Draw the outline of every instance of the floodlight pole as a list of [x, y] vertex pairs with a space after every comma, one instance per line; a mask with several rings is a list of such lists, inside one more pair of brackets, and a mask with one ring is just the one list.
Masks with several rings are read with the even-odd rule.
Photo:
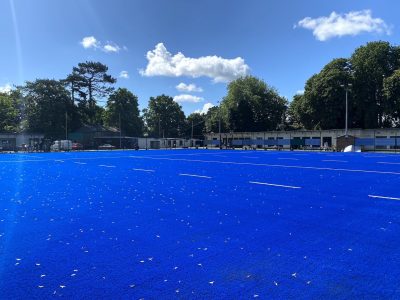
[[193, 121], [192, 119], [192, 123], [191, 138], [191, 142], [190, 143], [193, 148], [193, 130], [194, 130], [193, 126], [194, 128]]
[[159, 116], [158, 125], [159, 129], [158, 127], [159, 130], [158, 131], [158, 138], [162, 137], [161, 136], [161, 120]]
[[348, 134], [348, 91], [346, 88], [346, 104], [345, 119], [345, 135], [347, 138]]
[[221, 150], [222, 148], [222, 142], [221, 127], [221, 106], [219, 102], [218, 101], [219, 106], [218, 108], [219, 124], [219, 146]]
[[121, 124], [121, 115], [119, 112], [119, 139], [120, 149], [122, 149], [122, 139]]
[[68, 118], [67, 112], [65, 112], [65, 139], [68, 140], [68, 120], [67, 116]]
[[344, 87], [345, 91], [345, 136], [348, 137], [348, 93], [352, 86], [352, 84], [348, 84], [344, 85], [342, 83], [341, 87]]
[[144, 134], [145, 138], [146, 148], [144, 149], [148, 150], [148, 146], [147, 142], [148, 134], [146, 131]]

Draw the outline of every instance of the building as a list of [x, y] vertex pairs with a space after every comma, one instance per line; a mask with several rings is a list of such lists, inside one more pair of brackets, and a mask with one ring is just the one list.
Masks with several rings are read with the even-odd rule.
[[207, 147], [235, 147], [239, 148], [248, 147], [254, 148], [305, 149], [319, 149], [326, 148], [341, 151], [348, 145], [360, 146], [363, 151], [388, 150], [395, 150], [400, 149], [400, 128], [391, 128], [389, 129], [349, 129], [347, 138], [344, 129], [322, 130], [307, 130], [285, 131], [249, 132], [242, 132], [218, 133], [214, 133], [206, 134], [206, 139], [205, 143]]
[[118, 129], [101, 125], [85, 125], [76, 131], [69, 134], [68, 138], [74, 142], [82, 144], [85, 149], [98, 149], [99, 145], [108, 144], [112, 145], [116, 148], [131, 149], [137, 148], [142, 149], [158, 149], [181, 148], [194, 147], [203, 145], [201, 140], [194, 139], [172, 138], [133, 137], [121, 135]]
[[164, 149], [181, 148], [198, 147], [202, 147], [203, 145], [203, 141], [198, 139], [171, 138], [151, 138], [141, 137], [136, 139], [138, 139], [138, 145], [140, 149]]
[[14, 151], [30, 149], [35, 150], [42, 150], [45, 143], [44, 136], [43, 134], [33, 133], [0, 133], [0, 151]]
[[138, 138], [121, 135], [118, 129], [113, 127], [108, 127], [101, 125], [85, 125], [74, 132], [68, 134], [68, 138], [74, 142], [82, 144], [85, 149], [97, 149], [100, 145], [107, 144], [113, 145], [117, 148], [134, 148], [138, 143]]

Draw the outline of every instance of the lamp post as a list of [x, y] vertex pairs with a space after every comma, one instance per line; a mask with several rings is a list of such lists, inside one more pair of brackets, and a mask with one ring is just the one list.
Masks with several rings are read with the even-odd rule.
[[350, 83], [346, 84], [339, 85], [345, 89], [345, 95], [346, 93], [345, 100], [346, 101], [345, 104], [346, 105], [345, 112], [345, 135], [347, 138], [348, 134], [348, 93], [351, 89], [352, 88], [352, 84]]
[[146, 148], [144, 149], [148, 150], [147, 142], [148, 134], [149, 133], [145, 132], [144, 135], [146, 143]]
[[219, 124], [218, 122], [219, 130], [219, 146], [221, 150], [222, 148], [222, 143], [221, 126], [221, 106], [219, 101], [217, 102], [218, 106], [218, 120]]
[[65, 112], [65, 139], [68, 140], [68, 114], [69, 113]]
[[119, 112], [119, 144], [121, 150], [122, 148], [122, 138], [121, 123], [121, 115]]

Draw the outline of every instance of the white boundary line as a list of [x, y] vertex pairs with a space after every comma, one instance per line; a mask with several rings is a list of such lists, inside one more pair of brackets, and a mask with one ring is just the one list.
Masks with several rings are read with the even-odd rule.
[[321, 160], [324, 162], [341, 162], [346, 163], [349, 161], [341, 160]]
[[192, 177], [203, 178], [210, 179], [213, 177], [205, 176], [201, 175], [191, 174], [180, 173], [179, 176], [185, 176]]
[[134, 157], [137, 158], [146, 159], [159, 160], [182, 161], [192, 162], [211, 163], [228, 164], [239, 165], [262, 166], [270, 167], [287, 168], [305, 169], [320, 170], [336, 171], [353, 172], [364, 173], [381, 174], [400, 175], [400, 172], [381, 171], [369, 170], [356, 169], [336, 168], [322, 167], [302, 166], [290, 165], [274, 164], [252, 163], [243, 162], [221, 161], [207, 160], [185, 159], [176, 158], [146, 157]]
[[[228, 161], [204, 160], [177, 158], [156, 157], [152, 156], [134, 156], [131, 155], [127, 156], [111, 156], [89, 157], [80, 157], [79, 160], [88, 160], [107, 159], [130, 158], [146, 159], [159, 160], [182, 161], [193, 162], [210, 163], [229, 164], [239, 165], [262, 166], [270, 167], [291, 168], [303, 169], [322, 170], [334, 171], [353, 172], [363, 173], [380, 174], [396, 175], [400, 175], [400, 172], [368, 170], [358, 169], [335, 168], [323, 167], [304, 166], [294, 165], [271, 164], [259, 163], [236, 162]], [[45, 159], [41, 160], [22, 160], [0, 161], [0, 163], [13, 163], [36, 162], [48, 162], [61, 161], [59, 160], [49, 159]], [[65, 158], [62, 162], [69, 160], [73, 160], [78, 158]]]
[[294, 160], [298, 161], [300, 159], [296, 158], [278, 158], [276, 159], [283, 160]]
[[115, 166], [111, 165], [97, 165], [100, 167], [115, 168]]
[[155, 172], [155, 170], [145, 169], [141, 169], [135, 168], [132, 170], [136, 171], [149, 172]]
[[279, 184], [275, 184], [263, 182], [250, 181], [248, 182], [252, 184], [263, 185], [272, 186], [276, 187], [280, 187], [294, 189], [301, 189], [301, 187], [295, 186], [283, 185]]
[[379, 164], [385, 164], [396, 165], [400, 165], [400, 163], [398, 162], [376, 162]]
[[383, 196], [375, 195], [368, 195], [368, 197], [373, 198], [385, 199], [390, 200], [396, 200], [400, 201], [400, 198], [392, 197]]

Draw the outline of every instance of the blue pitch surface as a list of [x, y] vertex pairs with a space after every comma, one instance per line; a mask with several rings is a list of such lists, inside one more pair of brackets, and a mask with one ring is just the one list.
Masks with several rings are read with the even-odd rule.
[[71, 299], [239, 299], [400, 299], [400, 156], [383, 154], [194, 150], [163, 151], [127, 151], [1, 155], [0, 161], [0, 299], [42, 299], [60, 297]]

